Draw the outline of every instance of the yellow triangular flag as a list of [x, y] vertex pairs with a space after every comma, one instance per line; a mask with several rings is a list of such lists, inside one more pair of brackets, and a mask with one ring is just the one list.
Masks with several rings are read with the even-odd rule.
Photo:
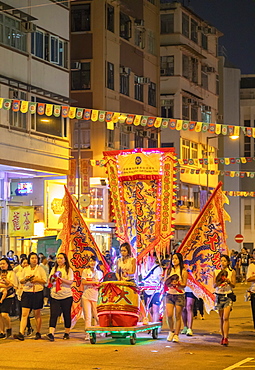
[[161, 126], [162, 118], [158, 117], [157, 117], [154, 123], [154, 127], [159, 128]]
[[196, 121], [195, 132], [201, 132], [202, 124], [202, 122], [197, 122]]
[[247, 161], [245, 157], [242, 157], [240, 158], [242, 163], [247, 163]]
[[53, 104], [46, 104], [45, 113], [47, 116], [52, 116], [53, 110]]
[[115, 112], [112, 117], [112, 121], [113, 123], [117, 123], [119, 119], [120, 113]]
[[99, 112], [98, 110], [92, 110], [91, 117], [91, 121], [96, 122], [98, 120], [98, 116]]
[[221, 126], [223, 125], [219, 124], [216, 124], [215, 131], [215, 132], [218, 136], [221, 132]]
[[74, 119], [76, 116], [76, 107], [70, 107], [69, 110], [69, 117], [70, 119]]
[[229, 165], [230, 163], [230, 158], [225, 158], [225, 160], [224, 161], [226, 165]]
[[255, 137], [255, 128], [252, 128], [252, 135], [254, 139]]
[[28, 101], [23, 101], [21, 102], [20, 111], [23, 113], [27, 113], [28, 109], [29, 103]]
[[141, 117], [143, 116], [139, 115], [136, 115], [134, 120], [133, 123], [136, 127], [137, 126], [140, 125]]
[[0, 110], [2, 108], [3, 102], [4, 99], [2, 98], [0, 98]]
[[176, 126], [176, 130], [180, 131], [182, 128], [182, 126], [183, 120], [177, 120]]
[[233, 131], [234, 136], [240, 136], [240, 126], [234, 126], [234, 133]]

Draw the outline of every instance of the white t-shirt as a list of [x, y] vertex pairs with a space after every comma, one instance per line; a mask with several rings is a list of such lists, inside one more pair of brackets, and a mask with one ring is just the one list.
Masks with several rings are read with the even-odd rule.
[[[247, 277], [246, 277], [247, 279], [251, 277], [254, 277], [255, 275], [255, 265], [254, 263], [250, 263], [249, 267], [248, 265]], [[255, 293], [255, 281], [251, 282], [251, 284], [250, 291], [254, 293]]]
[[[65, 283], [61, 283], [60, 287], [62, 288], [57, 292], [56, 291], [56, 281], [53, 282], [53, 286], [51, 289], [51, 297], [55, 299], [64, 299], [72, 296], [72, 294], [71, 285], [69, 285]], [[71, 268], [70, 267], [68, 273], [66, 272], [66, 268], [64, 267], [58, 267], [56, 271], [61, 272], [61, 278], [73, 281], [74, 277], [73, 276], [73, 272]], [[55, 268], [52, 268], [52, 269], [49, 276], [49, 281], [52, 274], [53, 276], [55, 272]]]
[[45, 281], [45, 283], [43, 284], [37, 282], [33, 283], [29, 281], [23, 284], [23, 291], [26, 292], [38, 292], [42, 291], [47, 280], [46, 274], [44, 270], [41, 266], [37, 265], [36, 266], [33, 270], [30, 265], [24, 268], [20, 276], [20, 280], [22, 280], [28, 276], [34, 275], [36, 277]]
[[[98, 286], [92, 285], [84, 285], [84, 289], [82, 297], [83, 298], [93, 301], [96, 301], [97, 303], [98, 297]], [[86, 279], [84, 280], [90, 279], [100, 281], [103, 276], [102, 272], [98, 270], [93, 271], [92, 272], [90, 268], [87, 268], [83, 270], [82, 275], [82, 279]]]

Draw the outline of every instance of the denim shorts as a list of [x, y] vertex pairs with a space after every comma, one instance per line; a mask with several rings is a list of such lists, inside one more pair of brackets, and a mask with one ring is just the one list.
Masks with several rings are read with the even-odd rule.
[[184, 307], [185, 305], [185, 294], [171, 294], [167, 293], [166, 298], [166, 304], [172, 304], [178, 306]]
[[227, 307], [231, 307], [231, 309], [233, 305], [233, 301], [228, 297], [224, 295], [222, 295], [216, 294], [215, 310], [221, 310]]

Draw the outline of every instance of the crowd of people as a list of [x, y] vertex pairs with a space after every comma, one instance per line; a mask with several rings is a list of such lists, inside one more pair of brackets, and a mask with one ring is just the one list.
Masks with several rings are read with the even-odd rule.
[[[63, 340], [70, 339], [71, 313], [73, 299], [71, 287], [74, 279], [73, 271], [70, 267], [67, 255], [59, 252], [56, 257], [39, 254], [32, 252], [27, 256], [23, 255], [19, 257], [10, 251], [0, 259], [0, 339], [12, 337], [23, 342], [26, 335], [31, 336], [34, 330], [31, 325], [30, 315], [32, 311], [35, 319], [35, 340], [41, 339], [41, 311], [43, 307], [50, 307], [49, 329], [46, 338], [53, 342], [58, 318], [63, 314], [64, 330]], [[149, 257], [145, 263], [137, 268], [136, 259], [132, 257], [131, 246], [127, 243], [123, 243], [120, 247], [120, 255], [111, 266], [116, 279], [127, 281], [138, 284], [145, 307], [146, 315], [150, 315], [152, 322], [159, 322], [163, 306], [169, 328], [167, 341], [178, 342], [180, 332], [189, 336], [193, 335], [192, 326], [198, 310], [204, 320], [203, 301], [197, 298], [187, 284], [188, 273], [184, 266], [182, 255], [175, 252], [167, 259], [160, 259], [155, 254]], [[231, 256], [222, 255], [220, 261], [220, 269], [214, 270], [213, 281], [215, 292], [215, 309], [219, 313], [221, 335], [221, 345], [228, 346], [229, 320], [235, 298], [234, 289], [238, 275], [243, 283], [252, 283], [248, 293], [251, 304], [254, 327], [255, 329], [255, 249], [251, 256], [246, 249], [242, 248], [241, 253], [231, 252]], [[95, 256], [91, 256], [88, 265], [82, 273], [82, 280], [83, 292], [81, 302], [84, 318], [85, 330], [92, 325], [93, 319], [98, 326], [97, 306], [98, 290], [103, 277], [102, 273], [97, 267], [97, 260]], [[10, 316], [13, 310], [18, 313], [20, 321], [19, 333], [12, 333]], [[85, 334], [85, 340], [89, 340], [89, 334]], [[184, 327], [181, 332], [182, 322]]]

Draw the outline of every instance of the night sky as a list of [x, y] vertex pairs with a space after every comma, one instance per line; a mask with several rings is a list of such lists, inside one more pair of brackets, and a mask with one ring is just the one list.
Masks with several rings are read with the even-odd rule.
[[219, 46], [224, 46], [227, 57], [230, 63], [241, 69], [241, 74], [255, 74], [255, 0], [182, 0], [182, 2], [185, 6], [189, 6], [192, 10], [202, 18], [210, 23], [223, 33], [225, 35], [219, 38]]

